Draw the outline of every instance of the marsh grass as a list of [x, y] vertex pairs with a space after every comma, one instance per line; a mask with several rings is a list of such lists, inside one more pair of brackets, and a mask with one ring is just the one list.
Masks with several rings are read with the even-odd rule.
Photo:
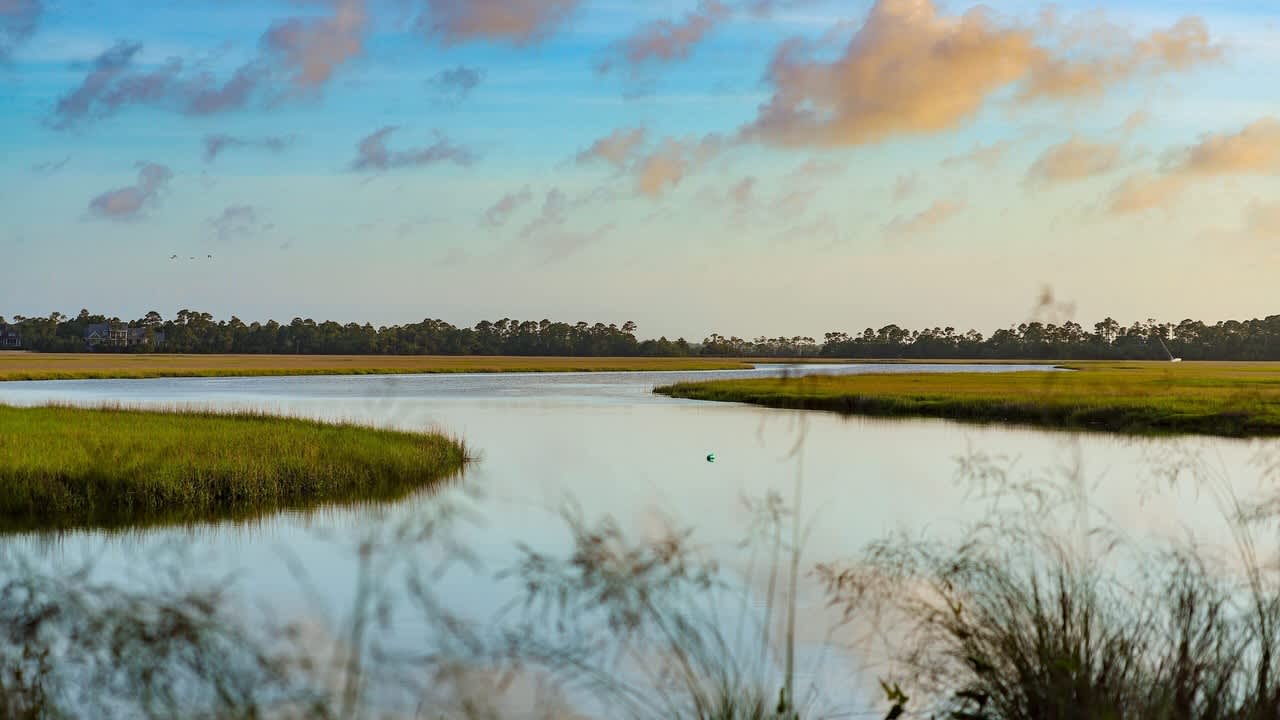
[[798, 552], [780, 543], [787, 515], [777, 512], [782, 502], [772, 495], [757, 507], [766, 525], [762, 537], [778, 541], [760, 548], [770, 560], [761, 567], [769, 591], [762, 608], [753, 607], [753, 588], [738, 586], [705, 556], [688, 531], [669, 527], [658, 536], [645, 539], [629, 536], [611, 517], [592, 524], [573, 511], [564, 514], [574, 548], [566, 558], [522, 548], [523, 560], [506, 573], [524, 587], [518, 620], [505, 631], [507, 655], [516, 668], [532, 665], [589, 699], [611, 717], [639, 720], [797, 720], [808, 715], [819, 699], [807, 691], [797, 699], [791, 657], [796, 640], [789, 610], [796, 600], [787, 560]]
[[73, 354], [37, 353], [0, 353], [0, 381], [28, 381], [94, 379], [143, 379], [147, 378], [423, 374], [453, 373], [639, 371], [689, 371], [751, 368], [751, 362], [733, 359], [624, 357], [608, 358], [473, 356], [376, 356], [258, 355], [192, 355], [85, 353]]
[[289, 672], [287, 666], [263, 651], [263, 644], [235, 620], [224, 592], [216, 585], [193, 587], [172, 582], [130, 591], [93, 580], [88, 567], [56, 576], [19, 563], [4, 563], [0, 570], [0, 684], [0, 720], [40, 720], [78, 717], [199, 718], [259, 718], [261, 709], [285, 697]]
[[468, 458], [464, 445], [444, 435], [404, 432], [251, 413], [224, 413], [189, 410], [153, 411], [119, 408], [87, 409], [55, 406], [31, 408], [0, 407], [0, 532], [89, 528], [113, 529], [251, 518], [284, 510], [301, 510], [334, 504], [392, 501], [445, 481], [460, 471]]
[[1045, 720], [1142, 718], [1156, 720], [1259, 720], [1280, 717], [1280, 569], [1273, 564], [1273, 544], [1259, 541], [1274, 530], [1276, 517], [1236, 498], [1226, 485], [1202, 476], [1190, 479], [1222, 512], [1232, 540], [1227, 547], [1212, 549], [1189, 543], [1135, 543], [1119, 533], [1109, 521], [1089, 522], [1096, 514], [1077, 469], [1055, 479], [1013, 483], [984, 459], [966, 463], [961, 471], [987, 486], [995, 502], [986, 518], [961, 537], [944, 542], [897, 536], [871, 544], [852, 563], [820, 565], [816, 573], [827, 585], [831, 601], [849, 617], [873, 618], [889, 636], [895, 670], [885, 682], [890, 717], [935, 717], [956, 720]]
[[1002, 422], [1052, 428], [1107, 431], [1138, 434], [1192, 433], [1239, 437], [1280, 435], [1280, 363], [1071, 363], [1072, 372], [1042, 373], [877, 374], [717, 381], [678, 384], [657, 388], [654, 392], [690, 399], [749, 403], [778, 408], [825, 410], [858, 415], [897, 417], [932, 417], [977, 422]]

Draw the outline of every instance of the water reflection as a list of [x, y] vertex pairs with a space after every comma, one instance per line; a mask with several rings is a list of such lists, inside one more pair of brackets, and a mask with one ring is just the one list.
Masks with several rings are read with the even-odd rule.
[[[50, 537], [32, 535], [3, 539], [0, 548], [33, 553], [50, 567], [66, 568], [91, 560], [99, 577], [128, 582], [147, 559], [173, 543], [185, 546], [187, 570], [205, 578], [235, 577], [240, 594], [279, 613], [316, 613], [314, 595], [324, 596], [329, 620], [353, 612], [351, 590], [361, 567], [358, 554], [349, 552], [376, 531], [432, 523], [442, 507], [451, 508], [450, 546], [419, 545], [414, 552], [442, 560], [465, 548], [467, 560], [434, 577], [433, 590], [452, 610], [484, 627], [518, 594], [514, 579], [496, 580], [493, 572], [519, 562], [518, 543], [551, 555], [569, 551], [573, 541], [560, 513], [569, 501], [587, 518], [614, 517], [626, 532], [645, 538], [663, 526], [693, 527], [701, 549], [758, 596], [765, 595], [739, 544], [755, 513], [742, 498], [789, 497], [802, 479], [806, 563], [844, 558], [885, 533], [954, 535], [990, 509], [973, 485], [956, 481], [957, 459], [984, 452], [1009, 481], [1026, 482], [1072, 474], [1086, 480], [1092, 506], [1133, 538], [1193, 536], [1209, 543], [1230, 543], [1220, 510], [1195, 483], [1170, 483], [1172, 470], [1198, 464], [1243, 497], [1256, 497], [1277, 443], [1210, 438], [1145, 439], [968, 425], [932, 420], [879, 420], [677, 400], [651, 395], [652, 386], [686, 379], [759, 376], [789, 372], [931, 371], [1048, 369], [1042, 366], [880, 366], [854, 365], [695, 373], [174, 379], [0, 384], [0, 402], [15, 404], [116, 402], [144, 406], [196, 405], [224, 409], [252, 409], [405, 428], [438, 428], [462, 437], [480, 457], [460, 483], [435, 496], [418, 496], [394, 505], [283, 514], [250, 522], [112, 534], [81, 532]], [[852, 668], [876, 668], [876, 658], [843, 654], [830, 634], [835, 620], [815, 579], [805, 575], [799, 592], [800, 675], [816, 678], [835, 673], [859, 702], [866, 701], [865, 685], [846, 682]], [[397, 617], [396, 636], [417, 639], [430, 630], [420, 614]], [[404, 565], [382, 568], [388, 576], [406, 572]]]

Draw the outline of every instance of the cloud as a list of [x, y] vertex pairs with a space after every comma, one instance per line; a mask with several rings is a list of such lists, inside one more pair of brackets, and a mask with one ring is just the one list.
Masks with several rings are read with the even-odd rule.
[[167, 166], [154, 163], [140, 163], [137, 182], [133, 185], [107, 191], [90, 200], [88, 209], [89, 215], [96, 218], [117, 221], [133, 220], [142, 216], [146, 207], [154, 202], [160, 192], [174, 175]]
[[758, 110], [756, 118], [740, 130], [741, 139], [775, 145], [833, 147], [875, 143], [894, 136], [935, 133], [955, 128], [973, 117], [996, 93], [1015, 87], [1021, 100], [1068, 100], [1092, 96], [1128, 79], [1187, 69], [1218, 56], [1221, 51], [1210, 43], [1203, 21], [1188, 17], [1166, 31], [1156, 31], [1143, 39], [1091, 47], [1089, 33], [1064, 34], [1051, 17], [1036, 27], [999, 24], [991, 12], [979, 7], [957, 16], [942, 15], [931, 0], [876, 0], [863, 23], [836, 57], [804, 39], [787, 40], [776, 52], [766, 75], [773, 94]]
[[677, 185], [690, 173], [718, 156], [725, 149], [726, 141], [722, 136], [713, 134], [700, 138], [665, 138], [652, 148], [646, 148], [647, 132], [642, 128], [617, 130], [609, 135], [599, 139], [576, 156], [577, 163], [582, 164], [603, 161], [617, 170], [631, 175], [634, 179], [636, 191], [655, 199]]
[[56, 173], [63, 169], [71, 161], [71, 156], [67, 155], [59, 160], [53, 161], [48, 161], [32, 164], [30, 168], [32, 173], [39, 175], [51, 175]]
[[562, 260], [586, 247], [600, 242], [615, 230], [615, 224], [607, 224], [588, 231], [559, 231], [546, 234], [538, 240], [538, 244], [544, 252], [544, 261], [551, 262]]
[[729, 199], [739, 211], [743, 211], [749, 208], [753, 205], [755, 198], [755, 193], [758, 182], [757, 178], [749, 176], [743, 178], [729, 188], [727, 195]]
[[688, 13], [681, 21], [659, 20], [643, 25], [612, 47], [610, 58], [600, 63], [596, 69], [603, 74], [611, 72], [616, 64], [626, 67], [634, 79], [648, 64], [667, 63], [689, 58], [694, 50], [715, 27], [730, 17], [732, 13], [729, 7], [718, 0], [701, 0], [696, 8]]
[[550, 229], [564, 225], [568, 219], [569, 202], [568, 197], [560, 188], [552, 188], [547, 192], [539, 215], [521, 230], [520, 237], [529, 238], [544, 232]]
[[1169, 154], [1160, 173], [1134, 176], [1122, 183], [1112, 194], [1110, 208], [1112, 213], [1125, 214], [1168, 206], [1189, 183], [1200, 179], [1232, 175], [1261, 175], [1280, 174], [1280, 118], [1266, 117], [1249, 124], [1239, 131], [1204, 135], [1199, 143]]
[[815, 5], [820, 0], [744, 0], [738, 5], [751, 15], [758, 18], [764, 18], [772, 16], [776, 12]]
[[1027, 177], [1028, 182], [1046, 184], [1075, 181], [1111, 172], [1118, 166], [1121, 150], [1119, 144], [1093, 143], [1078, 137], [1073, 137], [1064, 142], [1053, 146], [1045, 150], [1029, 169]]
[[1137, 110], [1130, 114], [1125, 120], [1122, 125], [1123, 132], [1132, 133], [1149, 123], [1151, 119], [1151, 113], [1146, 110]]
[[481, 40], [502, 41], [518, 45], [530, 45], [545, 39], [569, 19], [581, 4], [581, 0], [425, 0], [426, 8], [417, 21], [418, 29], [429, 37], [437, 39], [446, 46]]
[[797, 217], [804, 215], [818, 192], [818, 188], [805, 188], [792, 190], [778, 197], [769, 205], [774, 216]]
[[111, 115], [125, 107], [135, 105], [172, 110], [185, 115], [203, 116], [243, 109], [256, 103], [267, 107], [286, 100], [320, 91], [334, 76], [339, 67], [362, 53], [367, 21], [364, 0], [322, 0], [331, 13], [320, 17], [286, 19], [273, 24], [262, 36], [258, 54], [221, 81], [200, 64], [173, 57], [153, 69], [139, 69], [135, 64], [143, 45], [121, 41], [104, 51], [92, 62], [80, 84], [58, 100], [47, 123], [55, 129], [63, 130]]
[[825, 179], [842, 173], [845, 169], [845, 165], [840, 162], [811, 158], [787, 173], [786, 178], [790, 181], [807, 181]]
[[1009, 141], [998, 141], [987, 145], [978, 143], [968, 152], [944, 158], [942, 165], [946, 167], [952, 167], [970, 164], [988, 170], [996, 168], [1003, 160], [1013, 143]]
[[632, 170], [638, 192], [651, 198], [657, 198], [679, 185], [688, 174], [715, 158], [723, 150], [724, 142], [719, 135], [710, 135], [700, 139], [684, 139], [666, 138], [650, 153], [640, 158], [633, 164]]
[[605, 162], [620, 170], [626, 167], [634, 157], [636, 151], [644, 145], [647, 133], [644, 128], [635, 128], [631, 129], [619, 129], [607, 136], [594, 141], [591, 146], [579, 153], [576, 158], [577, 163], [585, 164], [598, 160]]
[[546, 191], [540, 213], [520, 230], [519, 237], [532, 243], [543, 251], [545, 260], [549, 262], [567, 257], [581, 249], [602, 239], [614, 230], [614, 224], [609, 224], [587, 231], [568, 229], [570, 211], [583, 207], [601, 197], [600, 191], [587, 192], [572, 198], [557, 186]]
[[1204, 137], [1201, 142], [1187, 149], [1180, 160], [1172, 167], [1172, 172], [1200, 175], [1251, 174], [1280, 172], [1280, 119], [1268, 117], [1254, 122], [1235, 133], [1210, 134]]
[[364, 35], [368, 22], [365, 0], [330, 0], [333, 10], [330, 16], [318, 18], [292, 18], [273, 24], [262, 38], [262, 46], [277, 62], [289, 82], [298, 90], [309, 90], [323, 86], [330, 81], [339, 67], [363, 53]]
[[742, 132], [746, 139], [787, 146], [839, 146], [872, 143], [897, 134], [934, 132], [951, 128], [975, 114], [989, 95], [1021, 78], [1041, 54], [1030, 31], [997, 27], [987, 14], [976, 10], [955, 18], [941, 16], [929, 0], [878, 0], [839, 57], [829, 62], [809, 57], [807, 43], [796, 39], [784, 43], [774, 56], [767, 75], [774, 94]]
[[220, 241], [226, 242], [239, 238], [252, 236], [270, 227], [262, 223], [259, 212], [255, 207], [247, 205], [233, 205], [225, 208], [221, 214], [205, 221]]
[[[1224, 49], [1211, 41], [1207, 26], [1201, 18], [1189, 17], [1180, 20], [1168, 30], [1156, 30], [1143, 39], [1134, 39], [1121, 29], [1099, 20], [1089, 20], [1067, 30], [1067, 49], [1058, 57], [1045, 57], [1033, 65], [1030, 75], [1020, 89], [1019, 98], [1025, 101], [1043, 98], [1084, 98], [1101, 96], [1108, 88], [1139, 76], [1151, 77], [1190, 69], [1195, 66], [1221, 59]], [[1048, 21], [1051, 31], [1059, 30], [1056, 20], [1051, 14]]]
[[532, 200], [532, 195], [530, 187], [526, 186], [519, 191], [506, 194], [491, 206], [485, 210], [482, 216], [482, 224], [492, 228], [499, 228], [505, 226], [512, 214]]
[[34, 34], [43, 11], [42, 0], [0, 0], [0, 63], [7, 62], [15, 50]]
[[350, 166], [353, 171], [382, 171], [392, 169], [423, 167], [447, 162], [462, 166], [469, 166], [475, 162], [476, 156], [470, 149], [453, 144], [448, 138], [438, 131], [435, 132], [435, 142], [427, 146], [398, 151], [389, 150], [386, 146], [386, 139], [399, 129], [395, 126], [386, 126], [363, 138], [357, 145], [357, 156]]
[[211, 134], [204, 137], [204, 162], [212, 162], [225, 151], [233, 149], [259, 149], [278, 154], [288, 149], [293, 143], [295, 138], [291, 136], [271, 136], [255, 137], [233, 136], [225, 134]]
[[915, 173], [910, 173], [912, 174], [899, 176], [895, 182], [892, 195], [894, 203], [899, 203], [915, 194], [919, 188], [919, 176]]
[[453, 68], [443, 70], [437, 73], [428, 80], [428, 85], [436, 91], [442, 100], [452, 104], [458, 103], [465, 99], [483, 82], [485, 74], [483, 70], [460, 65]]
[[1166, 206], [1181, 192], [1187, 180], [1183, 177], [1175, 175], [1166, 176], [1146, 174], [1132, 177], [1126, 180], [1112, 192], [1110, 203], [1110, 211], [1115, 214], [1129, 214]]
[[912, 215], [900, 216], [888, 224], [885, 229], [888, 235], [899, 237], [905, 237], [917, 235], [933, 229], [945, 223], [960, 213], [966, 207], [964, 202], [950, 200], [938, 200], [921, 212]]

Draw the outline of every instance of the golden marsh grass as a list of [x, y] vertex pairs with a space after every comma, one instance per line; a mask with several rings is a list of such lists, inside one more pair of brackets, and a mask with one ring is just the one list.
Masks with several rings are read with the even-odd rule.
[[732, 359], [627, 357], [623, 358], [533, 357], [492, 356], [389, 356], [367, 355], [350, 356], [290, 355], [196, 355], [85, 353], [0, 353], [0, 380], [123, 379], [174, 377], [214, 377], [316, 375], [374, 375], [440, 373], [629, 371], [682, 371], [750, 368], [750, 363]]

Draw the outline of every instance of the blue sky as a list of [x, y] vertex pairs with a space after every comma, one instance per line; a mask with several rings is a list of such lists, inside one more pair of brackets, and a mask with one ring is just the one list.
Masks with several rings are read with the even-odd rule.
[[[484, 318], [638, 321], [642, 335], [810, 334], [888, 324], [993, 328], [1025, 320], [1043, 286], [1074, 304], [1078, 321], [1250, 317], [1277, 313], [1280, 260], [1280, 90], [1271, 73], [1280, 57], [1280, 11], [1266, 2], [1061, 2], [1054, 6], [997, 0], [976, 11], [971, 3], [937, 1], [707, 0], [0, 0], [0, 247], [8, 272], [0, 293], [0, 313], [33, 315], [88, 307], [128, 318], [186, 308], [250, 319], [305, 317], [389, 323], [436, 317], [467, 325]], [[209, 138], [228, 137], [210, 159]]]

